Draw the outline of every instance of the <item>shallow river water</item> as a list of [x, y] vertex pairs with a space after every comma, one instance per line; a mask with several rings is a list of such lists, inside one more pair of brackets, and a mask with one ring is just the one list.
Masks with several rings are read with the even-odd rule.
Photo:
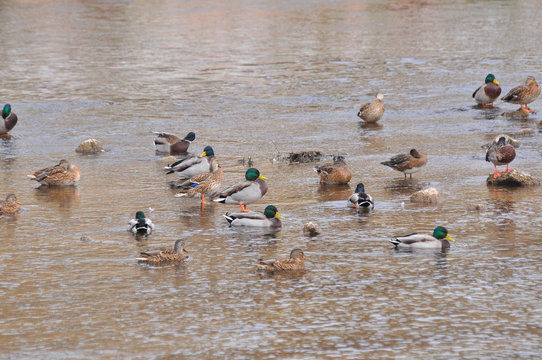
[[[531, 75], [542, 83], [541, 1], [512, 1], [75, 1], [7, 0], [1, 2], [0, 102], [10, 104], [20, 120], [8, 138], [0, 138], [0, 198], [13, 191], [23, 206], [17, 217], [0, 217], [0, 358], [72, 359], [77, 358], [306, 358], [485, 359], [540, 358], [542, 353], [541, 188], [496, 188], [485, 185], [493, 166], [485, 161], [484, 145], [502, 131], [521, 141], [512, 167], [540, 178], [542, 101], [530, 105], [538, 112], [521, 119], [502, 116], [518, 106], [499, 102], [493, 110], [476, 107], [471, 95], [489, 72], [496, 74], [504, 93]], [[284, 218], [282, 231], [274, 234], [230, 228], [222, 215], [237, 206], [212, 204], [201, 210], [199, 199], [176, 199], [166, 183], [175, 176], [163, 174], [164, 160], [154, 152], [152, 130], [184, 135], [194, 130], [197, 139], [190, 147], [195, 154], [210, 144], [225, 172], [224, 187], [243, 178], [249, 157], [268, 180], [269, 194], [249, 208], [259, 210], [274, 203]], [[347, 187], [320, 186], [312, 164], [289, 165], [271, 160], [289, 152], [312, 150], [330, 154], [344, 153], [354, 177]], [[449, 252], [396, 252], [387, 239], [415, 231], [430, 233], [436, 225], [445, 225], [455, 240]], [[41, 189], [25, 175], [58, 162], [63, 157], [82, 168], [79, 187]], [[136, 263], [138, 252], [155, 246], [171, 246], [176, 238], [184, 238], [191, 258], [179, 267], [152, 268]], [[258, 259], [282, 257], [298, 246], [312, 259], [305, 274], [260, 276], [252, 264]], [[379, 163], [414, 147], [429, 155], [428, 164], [410, 180]], [[386, 112], [377, 127], [362, 126], [355, 114], [379, 90], [385, 94]], [[360, 180], [377, 203], [372, 214], [357, 214], [344, 204]], [[144, 241], [136, 241], [125, 229], [137, 210], [142, 210], [155, 222], [156, 231]], [[411, 204], [411, 193], [433, 185], [446, 196], [437, 207]], [[108, 151], [96, 156], [81, 156], [73, 150], [87, 138], [97, 138]], [[303, 237], [302, 225], [312, 220], [323, 233], [315, 238]], [[468, 210], [479, 203], [482, 210]]]

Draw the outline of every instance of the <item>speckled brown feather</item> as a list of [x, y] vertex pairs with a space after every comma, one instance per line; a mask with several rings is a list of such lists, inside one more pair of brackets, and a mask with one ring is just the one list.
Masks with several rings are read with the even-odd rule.
[[403, 173], [408, 173], [414, 170], [423, 166], [427, 163], [427, 155], [420, 153], [415, 149], [411, 149], [410, 154], [400, 154], [393, 157], [388, 161], [382, 162], [380, 163]]
[[303, 260], [306, 259], [308, 260], [304, 255], [303, 251], [299, 249], [294, 249], [290, 254], [290, 258], [284, 258], [275, 260], [265, 261], [260, 261], [254, 264], [260, 269], [271, 273], [275, 272], [284, 271], [300, 271], [305, 270], [305, 265]]
[[177, 240], [173, 249], [155, 249], [143, 252], [140, 253], [140, 257], [136, 259], [141, 262], [145, 262], [150, 265], [159, 266], [174, 264], [179, 263], [187, 258], [187, 255], [184, 254], [189, 252], [184, 248], [184, 242], [181, 240]]
[[0, 202], [0, 215], [9, 216], [11, 216], [15, 214], [20, 211], [20, 203], [18, 202], [15, 194], [9, 193], [4, 201]]
[[534, 101], [540, 95], [541, 89], [532, 76], [528, 76], [524, 84], [516, 87], [510, 90], [502, 99], [503, 101], [518, 104], [528, 104]]
[[79, 181], [80, 177], [80, 171], [78, 167], [69, 163], [69, 162], [65, 160], [61, 160], [58, 164], [52, 167], [42, 169], [35, 172], [31, 175], [27, 175], [32, 179], [37, 181], [43, 185], [54, 186], [75, 185]]
[[[216, 171], [211, 173], [205, 173], [197, 175], [193, 177], [188, 180], [182, 182], [178, 185], [181, 189], [178, 194], [184, 194], [191, 197], [196, 195], [201, 194], [209, 196], [214, 194], [218, 189], [221, 185], [224, 179], [224, 174], [221, 167], [218, 163], [217, 166]], [[189, 186], [195, 183], [199, 184], [194, 187]]]
[[377, 98], [373, 102], [363, 105], [360, 109], [357, 115], [367, 123], [374, 123], [378, 121], [383, 116], [385, 109], [383, 102]]

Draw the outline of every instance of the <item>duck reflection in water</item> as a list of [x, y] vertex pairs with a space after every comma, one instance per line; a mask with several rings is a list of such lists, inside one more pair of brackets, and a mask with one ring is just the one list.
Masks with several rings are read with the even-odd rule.
[[36, 198], [41, 201], [44, 201], [44, 203], [55, 203], [61, 208], [71, 208], [75, 206], [79, 206], [80, 202], [80, 195], [79, 188], [71, 186], [63, 187], [58, 187], [40, 186], [34, 189]]

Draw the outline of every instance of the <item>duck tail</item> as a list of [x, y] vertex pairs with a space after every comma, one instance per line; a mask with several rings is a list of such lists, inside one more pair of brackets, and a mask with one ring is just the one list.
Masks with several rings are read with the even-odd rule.
[[396, 238], [394, 238], [389, 240], [395, 247], [396, 247], [402, 242]]
[[227, 213], [223, 215], [231, 225], [232, 222], [235, 218], [230, 215], [230, 213]]
[[226, 201], [226, 197], [220, 197], [216, 199], [213, 199], [214, 202], [223, 203], [227, 202]]

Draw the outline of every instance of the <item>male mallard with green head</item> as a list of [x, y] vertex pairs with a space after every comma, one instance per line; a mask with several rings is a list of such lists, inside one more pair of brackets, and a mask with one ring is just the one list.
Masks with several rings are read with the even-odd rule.
[[265, 208], [264, 212], [254, 211], [256, 212], [250, 212], [226, 213], [224, 216], [230, 224], [232, 226], [245, 226], [265, 228], [280, 228], [282, 216], [278, 212], [277, 207], [270, 205]]
[[502, 99], [503, 101], [516, 104], [520, 104], [522, 110], [526, 112], [532, 113], [535, 112], [526, 105], [536, 100], [540, 94], [541, 90], [540, 86], [536, 82], [534, 76], [528, 76], [524, 84], [516, 87], [510, 90]]
[[154, 140], [154, 144], [157, 152], [166, 153], [173, 155], [186, 154], [191, 143], [191, 142], [195, 140], [195, 132], [190, 132], [182, 139], [181, 139], [174, 135], [166, 133], [152, 132], [157, 136]]
[[484, 108], [490, 106], [494, 107], [494, 101], [498, 98], [501, 93], [501, 89], [498, 82], [493, 74], [489, 73], [485, 79], [485, 84], [476, 89], [472, 95], [472, 96], [478, 104], [481, 104]]
[[175, 162], [172, 164], [165, 167], [167, 171], [166, 174], [176, 173], [181, 179], [189, 179], [194, 176], [202, 173], [206, 173], [215, 171], [218, 163], [214, 155], [214, 149], [210, 146], [206, 146], [203, 151], [203, 152], [199, 157], [193, 156], [188, 157]]
[[16, 213], [20, 211], [20, 202], [18, 202], [15, 194], [11, 193], [6, 196], [6, 198], [4, 201], [0, 202], [0, 215], [8, 216], [12, 216], [16, 214]]
[[260, 270], [270, 273], [288, 271], [301, 271], [305, 270], [304, 260], [310, 261], [310, 259], [306, 257], [301, 249], [296, 248], [291, 251], [289, 258], [283, 258], [275, 260], [267, 260], [269, 261], [260, 260], [254, 264]]
[[30, 175], [26, 175], [31, 179], [37, 181], [42, 185], [49, 186], [72, 186], [76, 185], [80, 179], [80, 169], [76, 165], [70, 164], [67, 160], [63, 159], [57, 165], [39, 170]]
[[506, 165], [507, 167], [504, 173], [510, 172], [514, 170], [509, 168], [509, 163], [513, 161], [516, 155], [515, 149], [512, 145], [507, 143], [507, 138], [504, 136], [500, 136], [497, 142], [494, 142], [489, 148], [486, 153], [486, 161], [494, 164], [495, 169], [495, 173], [493, 174], [493, 178], [497, 178], [503, 174], [497, 170], [497, 165]]
[[355, 208], [358, 210], [370, 210], [374, 208], [374, 203], [373, 199], [371, 195], [365, 193], [364, 184], [359, 182], [356, 187], [354, 194], [351, 195], [347, 201], [347, 206]]
[[384, 113], [385, 109], [383, 102], [384, 95], [379, 92], [376, 97], [374, 101], [366, 104], [361, 107], [357, 115], [359, 117], [367, 123], [375, 123], [380, 120]]
[[141, 252], [139, 257], [135, 259], [137, 260], [154, 266], [163, 266], [168, 265], [177, 264], [189, 257], [185, 254], [188, 252], [184, 246], [184, 242], [181, 238], [175, 241], [173, 249], [166, 249], [162, 248], [158, 249], [152, 249], [147, 251]]
[[427, 155], [420, 153], [415, 149], [411, 149], [409, 154], [399, 154], [393, 157], [388, 161], [382, 162], [380, 163], [384, 165], [396, 170], [404, 173], [405, 179], [407, 174], [410, 174], [410, 178], [412, 178], [412, 173], [419, 171], [427, 162]]
[[265, 181], [267, 178], [260, 174], [259, 170], [250, 167], [245, 174], [245, 181], [233, 185], [219, 193], [218, 198], [213, 201], [228, 204], [239, 204], [243, 212], [249, 212], [247, 205], [259, 200], [266, 194], [268, 187]]
[[16, 114], [12, 112], [12, 109], [10, 104], [5, 104], [2, 111], [2, 119], [3, 119], [0, 123], [0, 136], [2, 135], [6, 135], [16, 124], [18, 120], [17, 116]]
[[155, 227], [151, 220], [145, 217], [144, 211], [137, 211], [134, 219], [131, 219], [129, 222], [128, 231], [135, 235], [150, 235]]
[[434, 229], [433, 235], [421, 234], [414, 233], [407, 235], [403, 236], [399, 236], [389, 240], [396, 248], [409, 249], [407, 248], [430, 249], [437, 249], [439, 248], [443, 250], [450, 248], [450, 241], [454, 242], [455, 240], [450, 237], [446, 228], [441, 226], [439, 226]]

